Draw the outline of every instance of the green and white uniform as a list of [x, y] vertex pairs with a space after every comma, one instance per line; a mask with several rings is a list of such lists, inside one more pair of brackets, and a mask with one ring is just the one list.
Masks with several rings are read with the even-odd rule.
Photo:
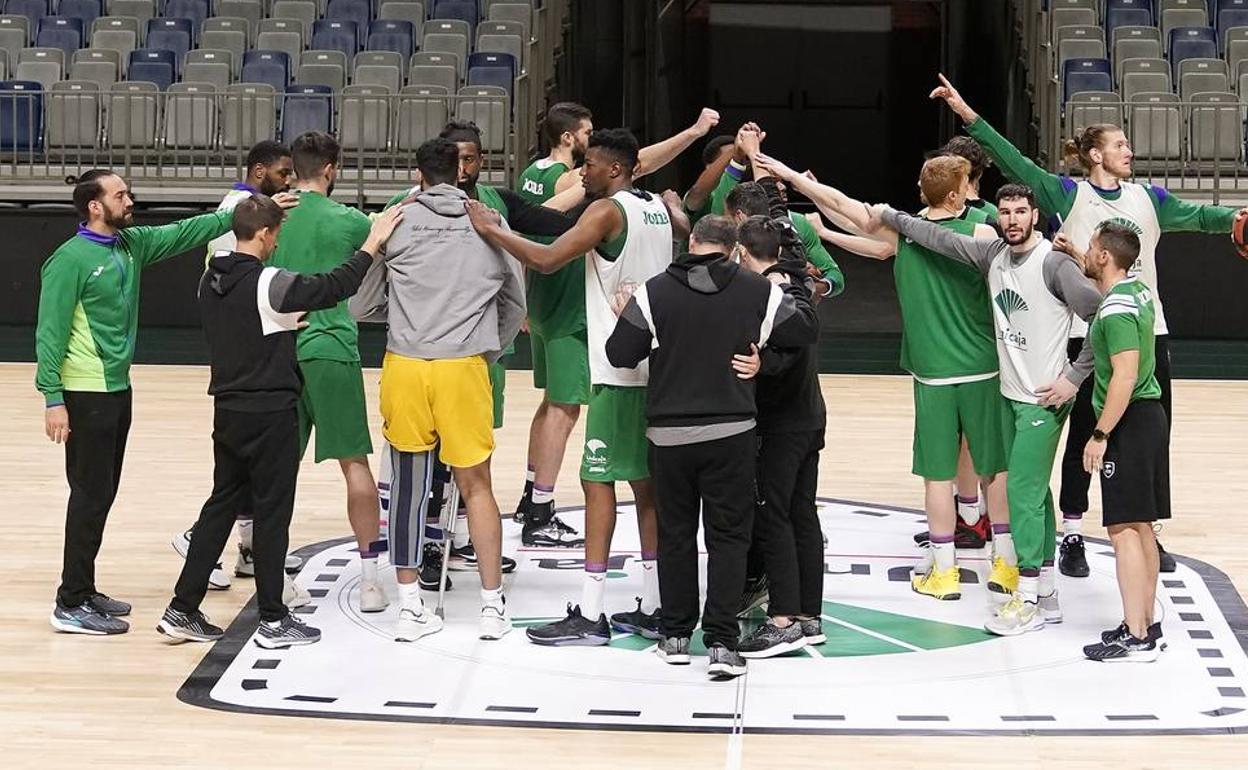
[[1095, 377], [1093, 397], [1093, 407], [1098, 418], [1102, 412], [1113, 371], [1111, 357], [1123, 351], [1137, 349], [1140, 355], [1136, 381], [1130, 401], [1161, 398], [1161, 388], [1155, 376], [1156, 364], [1154, 333], [1157, 305], [1153, 292], [1140, 277], [1133, 276], [1119, 282], [1107, 292], [1091, 327], [1089, 336], [1095, 356]]
[[648, 360], [631, 369], [615, 368], [607, 359], [605, 345], [616, 324], [617, 317], [611, 303], [619, 290], [636, 290], [652, 277], [664, 271], [672, 260], [672, 228], [666, 207], [658, 196], [636, 190], [621, 190], [609, 198], [623, 215], [625, 227], [618, 237], [602, 244], [586, 256], [583, 287], [586, 312], [590, 375], [593, 387], [589, 401], [581, 476], [584, 480], [596, 482], [630, 481], [649, 477], [645, 411], [645, 396], [648, 379]]

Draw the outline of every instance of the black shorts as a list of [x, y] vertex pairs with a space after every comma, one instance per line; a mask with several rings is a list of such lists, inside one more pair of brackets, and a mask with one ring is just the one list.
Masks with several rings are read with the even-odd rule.
[[1149, 399], [1131, 403], [1110, 436], [1100, 479], [1102, 494], [1103, 525], [1149, 522], [1171, 518], [1169, 472], [1169, 426], [1161, 401]]

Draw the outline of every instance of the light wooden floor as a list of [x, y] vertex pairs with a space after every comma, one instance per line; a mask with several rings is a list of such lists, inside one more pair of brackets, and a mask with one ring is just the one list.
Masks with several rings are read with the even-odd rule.
[[[181, 565], [169, 546], [170, 535], [191, 523], [210, 486], [210, 402], [202, 367], [135, 367], [134, 423], [122, 488], [112, 514], [98, 566], [100, 589], [135, 603], [131, 634], [103, 639], [54, 634], [46, 623], [59, 571], [66, 488], [62, 452], [42, 435], [42, 402], [33, 389], [33, 365], [0, 364], [0, 688], [0, 767], [234, 768], [284, 765], [309, 768], [399, 766], [406, 768], [561, 768], [585, 762], [643, 768], [724, 768], [727, 736], [436, 726], [240, 715], [186, 706], [173, 695], [207, 648], [198, 645], [166, 646], [153, 629]], [[757, 768], [912, 767], [1240, 767], [1248, 766], [1248, 736], [1050, 738], [964, 737], [795, 737], [746, 735], [742, 763]], [[1248, 472], [1243, 466], [1248, 414], [1248, 382], [1176, 382], [1173, 451], [1175, 521], [1167, 526], [1164, 541], [1171, 550], [1207, 561], [1228, 573], [1242, 594], [1248, 587]], [[921, 505], [921, 486], [909, 473], [910, 381], [897, 377], [827, 376], [822, 384], [829, 409], [828, 447], [822, 458], [821, 495], [911, 506]], [[301, 545], [347, 534], [342, 489], [336, 466], [304, 465], [291, 543]], [[513, 506], [522, 485], [528, 421], [538, 401], [526, 371], [509, 377], [507, 416], [495, 461], [496, 488], [504, 511]], [[228, 621], [248, 596], [247, 585], [210, 595], [204, 610], [218, 622]], [[575, 476], [580, 434], [574, 437], [557, 494], [562, 505], [581, 503]], [[369, 393], [375, 404], [377, 372], [368, 372]]]

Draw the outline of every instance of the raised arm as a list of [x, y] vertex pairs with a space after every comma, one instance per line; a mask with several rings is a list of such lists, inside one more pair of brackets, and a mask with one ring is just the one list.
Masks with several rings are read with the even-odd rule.
[[616, 205], [608, 199], [593, 201], [573, 227], [549, 245], [533, 242], [500, 226], [498, 215], [478, 202], [470, 201], [466, 204], [470, 221], [482, 237], [516, 257], [523, 265], [544, 273], [551, 273], [580, 256], [585, 254], [623, 228], [623, 217]]
[[852, 234], [860, 235], [889, 244], [895, 253], [896, 247], [896, 232], [876, 227], [871, 224], [871, 212], [868, 205], [850, 197], [833, 187], [820, 183], [805, 175], [798, 173], [778, 160], [759, 153], [757, 163], [769, 173], [785, 182], [789, 187], [810, 199], [833, 223]]
[[714, 161], [705, 167], [690, 190], [686, 192], [683, 203], [691, 218], [695, 220], [709, 212], [711, 208], [711, 196], [733, 156], [733, 149], [731, 145], [725, 145]]
[[166, 225], [156, 226], [131, 227], [123, 231], [123, 238], [131, 247], [134, 258], [143, 266], [154, 264], [184, 252], [198, 249], [229, 231], [232, 223], [232, 211], [224, 212], [214, 212], [186, 218]]
[[327, 273], [301, 274], [279, 269], [269, 284], [269, 305], [279, 313], [319, 310], [331, 307], [358, 291], [370, 267], [403, 215], [401, 206], [386, 211], [373, 222], [361, 247], [345, 262]]
[[640, 177], [655, 172], [668, 164], [696, 141], [705, 135], [718, 124], [720, 118], [718, 111], [708, 108], [703, 108], [694, 124], [672, 137], [640, 149], [635, 177]]
[[1163, 232], [1174, 232], [1179, 231], [1213, 233], [1229, 233], [1238, 210], [1230, 207], [1195, 203], [1181, 199], [1161, 187], [1150, 185], [1147, 189], [1156, 210], [1160, 227]]
[[502, 187], [495, 189], [502, 199], [508, 211], [508, 224], [511, 229], [524, 235], [533, 236], [558, 237], [575, 225], [576, 219], [562, 211], [532, 203], [513, 191]]
[[[973, 267], [986, 276], [994, 256], [1008, 246], [1003, 240], [966, 236], [929, 221], [914, 217], [886, 206], [879, 212], [882, 222], [904, 236], [937, 253]], [[977, 237], [981, 233], [976, 227]]]

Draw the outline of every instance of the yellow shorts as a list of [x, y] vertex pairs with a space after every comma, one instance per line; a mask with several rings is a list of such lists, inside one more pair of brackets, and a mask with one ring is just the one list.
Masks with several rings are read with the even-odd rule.
[[380, 401], [385, 439], [394, 447], [405, 452], [424, 452], [439, 446], [441, 461], [453, 467], [472, 467], [488, 459], [494, 450], [493, 423], [493, 399], [487, 363], [481, 356], [441, 360], [411, 359], [388, 352], [384, 356], [380, 389]]

